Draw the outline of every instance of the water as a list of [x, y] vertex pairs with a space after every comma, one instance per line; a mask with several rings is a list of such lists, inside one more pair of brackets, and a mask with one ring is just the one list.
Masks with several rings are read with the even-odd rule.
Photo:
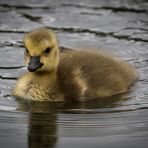
[[[148, 78], [147, 71], [148, 59], [147, 61], [148, 53], [148, 2], [145, 0], [90, 0], [85, 1], [81, 0], [70, 1], [66, 0], [44, 0], [41, 2], [38, 0], [12, 0], [1, 0], [0, 3], [0, 143], [3, 148], [53, 148], [73, 148], [77, 147], [86, 148], [122, 148], [126, 147], [143, 148], [147, 147], [148, 143], [148, 90]], [[100, 50], [111, 53], [134, 65], [139, 73], [139, 79], [127, 94], [101, 100], [95, 100], [83, 103], [75, 103], [67, 104], [63, 103], [31, 102], [25, 102], [22, 100], [17, 100], [11, 96], [11, 91], [19, 76], [26, 71], [23, 61], [23, 45], [22, 40], [24, 33], [32, 29], [45, 26], [55, 30], [59, 39], [60, 45], [71, 48], [78, 48]]]

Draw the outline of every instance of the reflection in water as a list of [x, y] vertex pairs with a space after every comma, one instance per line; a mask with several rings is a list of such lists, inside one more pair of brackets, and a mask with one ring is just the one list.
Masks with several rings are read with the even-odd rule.
[[128, 99], [129, 98], [122, 97], [125, 95], [123, 94], [119, 94], [111, 97], [103, 98], [97, 98], [93, 100], [89, 100], [84, 102], [66, 102], [63, 107], [62, 110], [62, 112], [67, 113], [85, 113], [85, 108], [86, 110], [88, 109], [92, 112], [93, 112], [95, 108], [96, 109], [98, 110], [104, 108], [113, 108], [117, 106], [118, 106], [120, 101], [124, 101]]
[[39, 113], [31, 113], [29, 114], [29, 118], [28, 129], [29, 127], [28, 136], [28, 147], [31, 148], [44, 148], [48, 147], [49, 148], [53, 148], [57, 140], [56, 131], [57, 133], [57, 128], [55, 123], [56, 121], [56, 115], [54, 114], [49, 114], [43, 113], [45, 114]]
[[93, 111], [93, 109], [97, 108], [98, 109], [104, 107], [112, 107], [116, 106], [116, 103], [122, 100], [120, 96], [116, 96], [111, 98], [97, 99], [92, 101], [84, 102], [74, 102], [58, 103], [42, 102], [38, 102], [26, 101], [21, 99], [17, 99], [19, 106], [17, 110], [22, 111], [27, 111], [29, 112], [28, 123], [28, 147], [31, 148], [47, 148], [45, 147], [51, 148], [55, 147], [58, 138], [57, 133], [57, 128], [58, 124], [55, 123], [57, 123], [57, 119], [58, 113], [77, 113], [82, 114], [86, 113], [84, 109], [89, 109]]
[[119, 94], [111, 97], [103, 98], [97, 98], [95, 99], [82, 102], [73, 101], [71, 102], [39, 102], [21, 99], [16, 99], [19, 104], [17, 110], [22, 111], [33, 113], [52, 113], [56, 114], [58, 112], [63, 112], [68, 111], [72, 112], [73, 110], [84, 109], [93, 109], [108, 108], [112, 108], [118, 106], [120, 101], [125, 101], [129, 99], [123, 96], [127, 93], [123, 93], [125, 94]]
[[28, 124], [28, 147], [31, 148], [44, 148], [48, 147], [49, 148], [53, 148], [57, 140], [57, 135], [56, 137], [57, 129], [57, 125], [55, 124], [56, 122], [57, 115], [56, 113], [58, 105], [54, 103], [42, 102], [30, 102], [23, 100], [18, 100], [20, 105], [18, 109], [18, 110], [25, 111], [29, 111]]

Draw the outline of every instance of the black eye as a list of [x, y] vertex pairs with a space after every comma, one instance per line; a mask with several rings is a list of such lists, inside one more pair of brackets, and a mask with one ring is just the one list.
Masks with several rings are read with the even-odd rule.
[[48, 54], [51, 50], [51, 48], [49, 46], [47, 49], [46, 47], [45, 53]]
[[26, 53], [29, 53], [28, 49], [26, 48], [25, 47]]

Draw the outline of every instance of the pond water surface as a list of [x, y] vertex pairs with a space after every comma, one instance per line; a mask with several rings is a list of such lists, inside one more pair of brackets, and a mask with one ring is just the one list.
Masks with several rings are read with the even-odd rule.
[[[148, 4], [147, 0], [86, 0], [77, 0], [73, 1], [63, 0], [35, 0], [1, 0], [0, 3], [0, 147], [5, 148], [70, 148], [115, 148], [146, 148], [148, 144], [148, 56]], [[61, 46], [77, 49], [78, 48], [103, 50], [121, 58], [135, 66], [139, 74], [139, 79], [127, 94], [120, 96], [80, 103], [66, 104], [62, 103], [34, 102], [25, 102], [22, 100], [17, 100], [11, 96], [11, 91], [19, 76], [26, 71], [23, 61], [23, 45], [22, 40], [24, 33], [35, 28], [45, 26], [56, 31]]]

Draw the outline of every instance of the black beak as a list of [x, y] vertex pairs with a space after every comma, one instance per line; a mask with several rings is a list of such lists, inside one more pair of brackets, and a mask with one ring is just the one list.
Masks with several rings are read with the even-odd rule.
[[40, 57], [38, 56], [31, 56], [30, 59], [30, 61], [27, 68], [30, 72], [34, 72], [44, 64], [40, 63]]

